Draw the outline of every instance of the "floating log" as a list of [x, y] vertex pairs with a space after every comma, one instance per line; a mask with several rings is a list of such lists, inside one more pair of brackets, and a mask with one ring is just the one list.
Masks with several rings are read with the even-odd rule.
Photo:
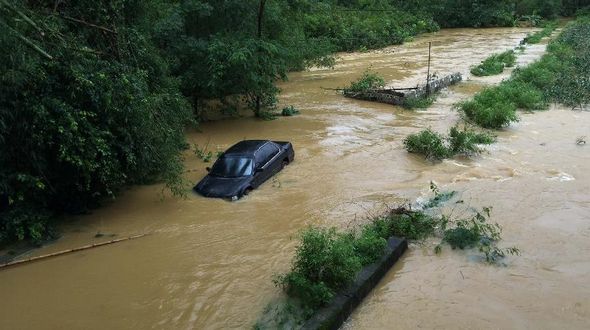
[[[461, 73], [453, 73], [453, 74], [437, 79], [430, 79], [428, 83], [413, 89], [374, 89], [366, 91], [357, 92], [348, 90], [347, 89], [343, 90], [343, 95], [347, 97], [364, 100], [385, 103], [395, 105], [402, 105], [407, 101], [411, 99], [417, 99], [426, 97], [431, 93], [436, 93], [442, 89], [459, 82], [463, 79]], [[399, 90], [409, 90], [406, 92], [402, 92]]]
[[120, 242], [134, 239], [146, 236], [147, 234], [141, 234], [122, 238], [116, 239], [109, 241], [87, 245], [81, 247], [65, 250], [60, 251], [49, 254], [39, 256], [21, 260], [14, 261], [0, 265], [0, 269], [8, 267], [35, 261], [52, 257], [54, 257], [79, 251], [85, 250], [97, 247], [116, 243]]

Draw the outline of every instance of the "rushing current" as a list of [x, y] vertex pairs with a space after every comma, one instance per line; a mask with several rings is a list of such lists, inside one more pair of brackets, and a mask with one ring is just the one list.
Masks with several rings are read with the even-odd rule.
[[[215, 152], [246, 138], [292, 141], [297, 159], [256, 191], [236, 202], [204, 198], [190, 193], [186, 199], [170, 197], [161, 185], [135, 186], [91, 214], [65, 219], [60, 240], [24, 256], [35, 256], [108, 240], [148, 232], [145, 237], [0, 270], [0, 329], [202, 329], [251, 328], [268, 302], [282, 294], [272, 283], [272, 275], [288, 271], [297, 241], [297, 233], [310, 224], [348, 228], [379, 212], [383, 207], [426, 197], [431, 179], [443, 190], [457, 190], [460, 198], [475, 207], [493, 206], [492, 220], [503, 226], [503, 246], [518, 246], [523, 255], [506, 259], [506, 266], [489, 266], [470, 257], [474, 252], [444, 250], [437, 256], [429, 243], [414, 244], [347, 321], [345, 329], [438, 328], [587, 328], [590, 321], [590, 145], [576, 145], [576, 138], [590, 135], [590, 114], [553, 105], [546, 111], [519, 114], [521, 121], [497, 133], [498, 142], [486, 148], [488, 152], [470, 159], [459, 157], [434, 164], [404, 150], [402, 140], [409, 134], [428, 127], [443, 133], [461, 119], [452, 105], [509, 76], [510, 70], [499, 76], [480, 78], [469, 76], [469, 68], [495, 52], [501, 52], [517, 46], [530, 29], [497, 28], [491, 29], [452, 29], [423, 35], [403, 45], [362, 53], [341, 54], [334, 69], [317, 69], [291, 74], [289, 81], [281, 84], [280, 106], [294, 105], [302, 115], [265, 122], [248, 117], [203, 123], [198, 131], [188, 132], [188, 141]], [[432, 42], [432, 71], [440, 76], [457, 71], [464, 73], [465, 81], [444, 91], [427, 111], [410, 111], [388, 105], [347, 99], [331, 88], [345, 87], [369, 68], [384, 76], [390, 86], [406, 87], [425, 82], [427, 70], [428, 42]], [[204, 176], [206, 165], [191, 152], [186, 151], [186, 179], [194, 184]], [[518, 65], [528, 64], [543, 55], [545, 44], [530, 46], [518, 57]]]

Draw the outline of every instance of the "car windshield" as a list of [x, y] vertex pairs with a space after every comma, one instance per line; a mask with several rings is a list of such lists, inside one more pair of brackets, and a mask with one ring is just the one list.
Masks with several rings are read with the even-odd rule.
[[210, 172], [210, 174], [214, 176], [227, 177], [239, 177], [252, 175], [253, 169], [253, 161], [251, 158], [231, 157], [225, 157], [218, 160], [214, 165]]

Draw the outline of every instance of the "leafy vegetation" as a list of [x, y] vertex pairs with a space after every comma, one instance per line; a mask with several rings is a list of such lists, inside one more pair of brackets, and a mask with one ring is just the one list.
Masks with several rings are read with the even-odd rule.
[[557, 22], [549, 22], [544, 26], [542, 30], [526, 36], [523, 41], [525, 43], [531, 44], [535, 44], [539, 43], [542, 39], [549, 36], [557, 27]]
[[284, 116], [294, 116], [299, 114], [300, 112], [299, 110], [294, 107], [295, 106], [289, 105], [291, 106], [284, 107], [282, 110], [281, 115]]
[[437, 95], [435, 94], [432, 94], [428, 95], [423, 96], [425, 97], [411, 98], [405, 98], [403, 103], [402, 106], [403, 107], [407, 109], [425, 109], [432, 105], [436, 99]]
[[440, 1], [416, 0], [412, 1], [397, 0], [393, 1], [397, 7], [412, 13], [430, 16], [442, 27], [480, 27], [503, 26], [514, 26], [519, 19], [539, 22], [543, 19], [553, 19], [560, 15], [571, 16], [579, 9], [589, 5], [588, 1], [568, 0], [480, 0], [476, 1], [460, 0], [444, 0]]
[[494, 54], [487, 58], [480, 64], [476, 66], [471, 69], [471, 73], [476, 76], [487, 76], [494, 75], [502, 73], [505, 67], [513, 67], [517, 59], [513, 50], [509, 50], [499, 54]]
[[366, 69], [358, 80], [351, 82], [351, 85], [345, 89], [345, 91], [354, 92], [364, 92], [372, 90], [381, 88], [385, 86], [385, 80], [381, 76], [374, 72]]
[[0, 47], [6, 51], [0, 53], [0, 182], [0, 195], [6, 196], [7, 203], [0, 208], [0, 241], [29, 239], [38, 242], [47, 235], [51, 217], [62, 212], [81, 213], [97, 205], [102, 199], [113, 198], [122, 187], [131, 184], [147, 183], [163, 179], [177, 193], [183, 193], [181, 151], [185, 147], [184, 128], [190, 120], [190, 105], [179, 92], [177, 82], [169, 76], [167, 66], [140, 27], [142, 18], [136, 15], [147, 9], [141, 2], [114, 1], [100, 2], [93, 1], [61, 2], [32, 2], [25, 6], [24, 2], [0, 1]]
[[473, 100], [466, 101], [459, 104], [460, 109], [466, 117], [478, 125], [485, 128], [498, 129], [508, 126], [512, 122], [518, 121], [518, 117], [516, 113], [516, 105], [506, 98], [501, 89], [494, 87], [484, 89], [481, 93], [476, 94]]
[[412, 134], [406, 137], [403, 142], [405, 147], [408, 152], [413, 153], [423, 154], [426, 158], [438, 160], [446, 158], [449, 156], [449, 150], [444, 141], [445, 137], [429, 128], [416, 134]]
[[457, 191], [445, 191], [441, 192], [438, 187], [438, 186], [435, 182], [431, 181], [430, 184], [430, 189], [435, 195], [430, 199], [423, 205], [424, 209], [428, 209], [440, 206], [443, 202], [444, 203], [448, 201], [456, 195]]
[[433, 131], [429, 128], [422, 131], [416, 134], [411, 134], [404, 139], [404, 145], [407, 151], [411, 153], [416, 153], [424, 155], [427, 159], [438, 160], [452, 157], [458, 154], [471, 155], [482, 153], [482, 150], [478, 145], [485, 144], [490, 144], [496, 141], [494, 137], [486, 133], [476, 132], [465, 127], [461, 130], [456, 126], [451, 128], [447, 137]]
[[[520, 255], [520, 250], [515, 247], [511, 247], [503, 249], [499, 248], [496, 243], [501, 239], [501, 227], [495, 223], [489, 223], [491, 207], [484, 207], [481, 212], [477, 211], [469, 218], [447, 222], [447, 219], [443, 219], [442, 231], [443, 235], [442, 241], [449, 244], [452, 249], [466, 249], [477, 248], [484, 256], [487, 263], [495, 263], [508, 254], [513, 255]], [[436, 253], [440, 253], [441, 249], [440, 245], [435, 248]]]
[[455, 126], [450, 129], [448, 139], [450, 153], [454, 155], [459, 154], [469, 155], [481, 153], [481, 148], [477, 145], [490, 144], [495, 143], [495, 139], [492, 135], [485, 133], [472, 131], [466, 128], [460, 129], [456, 126]]
[[486, 88], [472, 99], [458, 104], [459, 108], [467, 118], [483, 128], [499, 129], [507, 126], [511, 123], [518, 120], [516, 109], [535, 110], [545, 109], [550, 101], [559, 102], [569, 106], [584, 108], [590, 101], [590, 47], [587, 42], [590, 37], [590, 18], [580, 18], [577, 22], [570, 24], [558, 38], [550, 43], [547, 53], [538, 61], [524, 68], [516, 68], [510, 79], [495, 87]]
[[[422, 211], [415, 211], [399, 206], [361, 226], [358, 230], [341, 232], [333, 228], [308, 227], [300, 235], [300, 240], [290, 272], [274, 277], [275, 284], [285, 290], [289, 298], [286, 303], [269, 305], [262, 320], [258, 322], [256, 328], [262, 329], [264, 324], [273, 326], [301, 324], [312, 315], [314, 311], [329, 303], [336, 294], [351, 283], [363, 266], [369, 265], [379, 259], [384, 253], [387, 239], [392, 236], [404, 237], [410, 240], [423, 240], [429, 238], [441, 239], [434, 249], [436, 253], [441, 253], [443, 245], [447, 244], [453, 249], [474, 249], [482, 254], [482, 259], [489, 263], [496, 263], [508, 254], [517, 255], [521, 252], [515, 247], [501, 249], [496, 245], [501, 239], [501, 226], [490, 222], [491, 208], [486, 206], [480, 211], [467, 212], [468, 217], [452, 218], [442, 215], [435, 216]], [[430, 200], [437, 200], [430, 208], [437, 207], [454, 196], [455, 192], [440, 192], [435, 183], [430, 184], [435, 196]]]
[[195, 155], [205, 163], [210, 162], [213, 157], [213, 152], [209, 150], [207, 150], [208, 148], [208, 143], [205, 147], [201, 148], [198, 144], [195, 144], [193, 148], [194, 152]]
[[329, 302], [337, 291], [349, 284], [363, 265], [370, 263], [380, 256], [385, 247], [385, 239], [379, 236], [376, 231], [369, 228], [364, 229], [359, 236], [351, 232], [340, 233], [334, 228], [327, 229], [323, 228], [310, 227], [301, 233], [301, 242], [297, 249], [291, 272], [277, 277], [274, 282], [280, 286], [291, 296], [300, 299], [303, 305], [313, 308], [317, 308]]

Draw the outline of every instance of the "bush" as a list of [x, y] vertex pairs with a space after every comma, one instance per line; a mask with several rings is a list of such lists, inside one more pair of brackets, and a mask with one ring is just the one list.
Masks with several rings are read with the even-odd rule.
[[484, 89], [481, 93], [476, 94], [473, 100], [466, 101], [459, 104], [459, 108], [469, 120], [484, 128], [499, 129], [507, 126], [512, 122], [518, 121], [515, 104], [505, 98], [505, 94], [501, 92], [498, 88], [493, 87]]
[[374, 89], [382, 88], [385, 84], [384, 79], [376, 73], [369, 70], [366, 70], [358, 80], [352, 82], [350, 86], [345, 89], [345, 90], [353, 92], [363, 92], [368, 91]]
[[423, 109], [427, 108], [431, 105], [433, 104], [436, 99], [436, 95], [431, 94], [423, 97], [413, 98], [405, 98], [403, 102], [402, 107], [406, 108], [407, 109]]
[[301, 241], [296, 250], [296, 255], [290, 272], [276, 277], [275, 284], [283, 288], [288, 295], [299, 299], [304, 306], [310, 308], [317, 308], [329, 302], [336, 292], [351, 283], [362, 267], [378, 260], [383, 254], [387, 243], [386, 239], [391, 236], [391, 225], [379, 227], [376, 222], [362, 227], [359, 233], [352, 232], [338, 233], [334, 227], [330, 229], [311, 227], [301, 233]]
[[290, 105], [282, 109], [281, 115], [284, 116], [292, 116], [296, 115], [300, 113], [294, 106]]
[[514, 66], [516, 60], [516, 56], [513, 50], [511, 50], [498, 54], [494, 54], [487, 58], [480, 64], [476, 66], [471, 69], [471, 73], [476, 76], [487, 76], [494, 75], [502, 73], [505, 67], [510, 67]]
[[461, 131], [456, 125], [450, 129], [448, 137], [445, 137], [429, 129], [424, 130], [417, 134], [411, 134], [404, 140], [404, 144], [408, 152], [422, 154], [428, 159], [440, 160], [441, 159], [452, 157], [458, 154], [471, 155], [480, 153], [483, 151], [477, 144], [490, 144], [495, 141], [494, 137], [485, 133], [480, 133], [464, 128]]
[[[19, 6], [16, 11], [0, 5], [0, 22], [6, 22], [7, 33], [0, 33], [0, 48], [8, 50], [0, 53], [0, 179], [0, 194], [8, 197], [8, 206], [0, 212], [0, 235], [3, 240], [29, 239], [38, 242], [47, 232], [48, 218], [61, 213], [82, 213], [96, 206], [105, 198], [114, 198], [124, 186], [164, 180], [175, 193], [183, 193], [181, 150], [185, 147], [184, 128], [191, 116], [189, 104], [180, 94], [177, 82], [169, 77], [166, 64], [151, 45], [148, 36], [126, 20], [133, 21], [136, 12], [127, 7], [131, 3], [118, 1], [96, 2], [80, 1], [73, 3], [62, 3], [59, 9], [61, 14], [74, 17], [92, 17], [94, 24], [117, 28], [117, 35], [97, 29], [81, 27], [76, 23], [67, 21], [44, 6], [45, 2]], [[20, 12], [36, 24], [30, 24], [15, 12]], [[36, 46], [23, 41], [24, 37]]]
[[542, 30], [528, 35], [524, 38], [523, 43], [535, 44], [538, 43], [544, 38], [550, 35], [557, 27], [557, 22], [548, 22]]
[[452, 154], [463, 154], [468, 155], [481, 153], [482, 149], [477, 145], [482, 144], [490, 144], [494, 142], [495, 138], [489, 134], [483, 133], [478, 133], [467, 129], [459, 130], [457, 126], [455, 126], [450, 129], [448, 141], [449, 141], [449, 149]]
[[[512, 122], [518, 120], [515, 109], [537, 110], [547, 108], [548, 102], [553, 101], [559, 102], [569, 106], [582, 108], [590, 102], [590, 47], [587, 41], [590, 37], [590, 22], [583, 19], [568, 26], [558, 38], [549, 44], [547, 53], [538, 61], [524, 68], [517, 68], [510, 79], [502, 82], [499, 86], [487, 88], [478, 94], [471, 100], [459, 104], [459, 108], [467, 118], [482, 127], [497, 129], [507, 126]], [[547, 31], [555, 25], [550, 25], [544, 30]]]
[[391, 214], [387, 219], [390, 223], [391, 235], [405, 238], [413, 240], [418, 240], [423, 239], [433, 234], [438, 223], [438, 220], [422, 212], [409, 212], [402, 214]]
[[355, 251], [359, 256], [363, 265], [367, 265], [372, 263], [378, 260], [382, 255], [387, 243], [386, 240], [389, 236], [383, 236], [377, 226], [363, 226], [361, 233], [358, 238], [354, 239], [354, 243]]
[[362, 266], [362, 259], [356, 251], [353, 236], [346, 234], [337, 233], [334, 228], [328, 229], [310, 227], [301, 233], [301, 244], [297, 247], [295, 259], [290, 273], [278, 277], [276, 283], [284, 288], [288, 294], [301, 299], [304, 305], [316, 308], [328, 302], [335, 292], [350, 283]]
[[512, 80], [498, 86], [500, 93], [504, 95], [504, 97], [512, 102], [518, 109], [535, 110], [545, 109], [547, 105], [545, 98], [542, 92], [533, 85], [525, 82]]
[[[412, 240], [420, 240], [432, 236], [442, 237], [441, 243], [434, 249], [439, 253], [443, 242], [449, 244], [453, 249], [458, 248], [462, 249], [476, 247], [483, 253], [488, 262], [495, 262], [507, 254], [519, 254], [518, 248], [499, 249], [496, 244], [500, 239], [501, 229], [499, 225], [487, 223], [491, 208], [486, 208], [467, 219], [452, 220], [446, 217], [435, 217], [420, 211], [414, 211], [402, 207], [392, 210], [382, 217], [375, 218], [369, 223], [362, 226], [360, 232], [351, 232], [339, 233], [333, 228], [327, 229], [311, 227], [302, 232], [290, 272], [273, 278], [275, 285], [279, 286], [293, 299], [286, 300], [286, 309], [274, 308], [284, 312], [276, 313], [268, 307], [264, 314], [271, 313], [258, 322], [258, 327], [266, 324], [273, 328], [281, 327], [285, 322], [301, 324], [312, 315], [313, 311], [329, 303], [338, 292], [351, 283], [363, 266], [373, 263], [381, 257], [386, 247], [386, 239], [395, 236]], [[441, 193], [435, 184], [431, 182], [431, 188], [438, 199], [433, 207], [451, 199], [454, 193]]]
[[449, 151], [444, 142], [444, 137], [428, 128], [429, 129], [424, 130], [417, 134], [412, 134], [406, 137], [403, 142], [407, 152], [423, 154], [426, 158], [438, 160], [449, 157]]
[[485, 206], [481, 212], [476, 212], [471, 218], [455, 220], [451, 224], [451, 228], [446, 228], [443, 232], [443, 241], [449, 244], [452, 249], [460, 248], [458, 249], [478, 248], [479, 251], [484, 254], [485, 260], [490, 263], [494, 263], [507, 254], [520, 255], [520, 250], [514, 247], [503, 249], [498, 248], [496, 244], [501, 238], [501, 227], [497, 224], [488, 222], [490, 216], [491, 208]]
[[547, 54], [542, 59], [523, 68], [516, 68], [513, 73], [511, 80], [524, 83], [530, 84], [542, 91], [548, 90], [556, 84], [557, 78], [555, 72], [563, 71], [562, 65], [558, 59], [551, 54]]
[[32, 205], [26, 207], [12, 208], [5, 212], [0, 213], [0, 243], [16, 239], [19, 240], [29, 239], [34, 244], [39, 244], [44, 240], [52, 237], [53, 235], [49, 227], [51, 215], [47, 210], [39, 209]]

